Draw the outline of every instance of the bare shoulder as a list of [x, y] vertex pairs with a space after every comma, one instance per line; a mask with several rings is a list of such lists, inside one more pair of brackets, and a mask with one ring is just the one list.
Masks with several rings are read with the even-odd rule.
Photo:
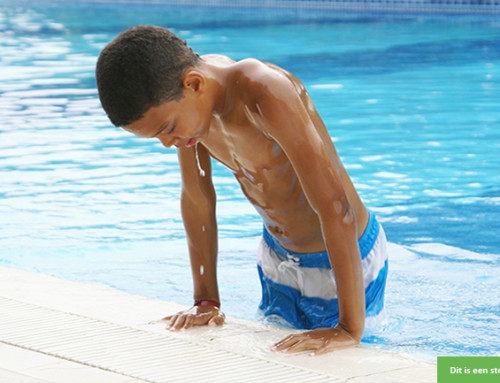
[[237, 62], [234, 65], [234, 69], [240, 71], [251, 79], [255, 81], [273, 80], [284, 81], [289, 81], [296, 78], [293, 75], [284, 69], [274, 64], [267, 62], [261, 61], [257, 59], [252, 58], [248, 58]]
[[297, 95], [306, 90], [301, 82], [292, 74], [286, 70], [274, 64], [258, 60], [253, 58], [249, 58], [236, 62], [232, 67], [236, 75], [235, 79], [244, 85], [250, 90], [254, 89], [262, 96], [272, 97], [278, 95], [283, 96], [284, 92], [290, 96]]
[[229, 86], [242, 87], [249, 91], [255, 88], [272, 85], [275, 87], [280, 85], [285, 86], [296, 79], [290, 73], [276, 65], [253, 58], [248, 58], [238, 61], [236, 61], [227, 56], [216, 54], [209, 54], [201, 56], [203, 60], [211, 65], [224, 69], [229, 76], [230, 81]]
[[302, 82], [289, 72], [279, 66], [254, 59], [246, 59], [235, 63], [230, 67], [231, 73], [228, 87], [232, 100], [237, 99], [243, 107], [244, 112], [249, 121], [266, 136], [284, 145], [286, 140], [282, 137], [300, 137], [314, 130], [324, 130], [322, 122]]

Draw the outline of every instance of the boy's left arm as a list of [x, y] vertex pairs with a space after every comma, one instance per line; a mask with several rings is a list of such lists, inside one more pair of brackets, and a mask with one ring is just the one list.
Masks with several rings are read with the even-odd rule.
[[359, 344], [364, 329], [365, 303], [361, 258], [357, 241], [356, 216], [349, 202], [342, 180], [343, 167], [328, 133], [312, 102], [300, 82], [292, 77], [290, 82], [277, 78], [266, 81], [266, 91], [258, 103], [258, 108], [264, 123], [263, 127], [270, 136], [279, 143], [292, 164], [310, 204], [317, 214], [321, 223], [322, 233], [336, 280], [339, 309], [339, 321], [334, 327], [313, 330], [296, 335], [292, 335], [275, 344], [272, 349], [276, 351], [293, 352], [307, 350], [313, 350], [312, 354], [318, 354], [341, 348], [351, 347]]

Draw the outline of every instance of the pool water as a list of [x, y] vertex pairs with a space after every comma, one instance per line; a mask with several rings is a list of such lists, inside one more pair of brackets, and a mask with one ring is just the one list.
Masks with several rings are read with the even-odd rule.
[[[125, 291], [184, 304], [192, 303], [191, 275], [179, 207], [180, 178], [175, 150], [163, 148], [158, 141], [140, 139], [111, 126], [99, 105], [93, 74], [97, 55], [107, 42], [131, 25], [146, 23], [170, 27], [200, 53], [222, 53], [238, 59], [252, 56], [279, 64], [302, 79], [331, 133], [338, 150], [364, 201], [379, 216], [389, 238], [390, 271], [386, 295], [386, 311], [382, 320], [368, 325], [363, 342], [432, 358], [438, 355], [500, 355], [500, 116], [500, 23], [492, 17], [357, 14], [326, 12], [186, 8], [178, 7], [47, 3], [0, 2], [0, 264], [81, 281], [105, 284]], [[228, 171], [214, 163], [214, 176], [218, 200], [220, 288], [226, 314], [255, 321], [260, 294], [254, 255], [263, 225]]]

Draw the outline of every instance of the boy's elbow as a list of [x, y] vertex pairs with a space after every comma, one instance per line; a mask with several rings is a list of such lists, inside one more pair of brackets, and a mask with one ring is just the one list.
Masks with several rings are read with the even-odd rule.
[[356, 220], [355, 211], [346, 199], [337, 198], [325, 203], [326, 207], [317, 211], [322, 222], [333, 222], [336, 227], [344, 227], [345, 229], [354, 228], [356, 225]]
[[351, 225], [355, 224], [355, 215], [354, 211], [349, 203], [346, 201], [343, 202], [339, 200], [335, 200], [333, 203], [333, 208], [338, 219], [340, 219], [343, 223], [347, 225]]

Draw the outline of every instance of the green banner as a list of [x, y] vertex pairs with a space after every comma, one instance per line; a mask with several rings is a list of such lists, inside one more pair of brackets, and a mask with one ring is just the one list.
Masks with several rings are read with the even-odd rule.
[[500, 356], [476, 357], [472, 356], [446, 357], [437, 357], [437, 383], [488, 383], [493, 382], [500, 383]]

